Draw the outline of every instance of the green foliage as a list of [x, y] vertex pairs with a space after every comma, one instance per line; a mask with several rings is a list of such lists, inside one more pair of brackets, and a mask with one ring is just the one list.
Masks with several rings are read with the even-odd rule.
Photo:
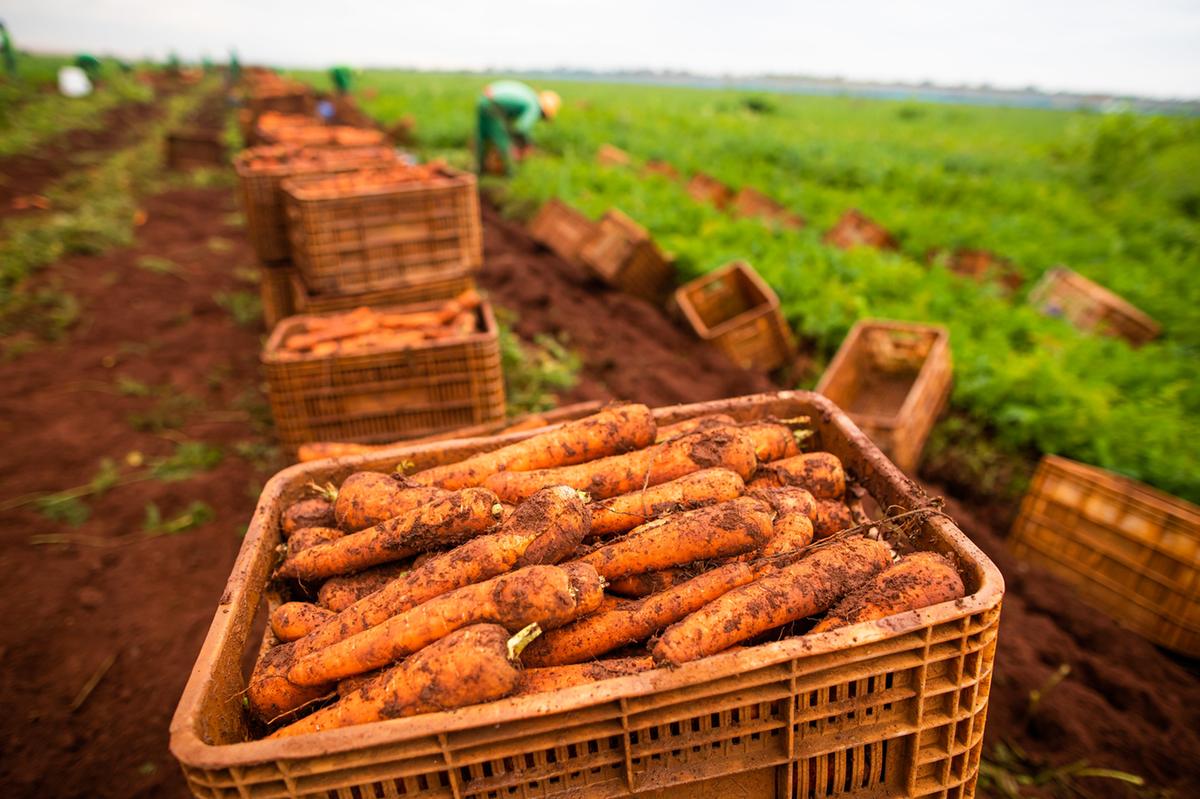
[[502, 365], [504, 373], [508, 414], [512, 416], [549, 410], [557, 405], [556, 393], [568, 390], [576, 384], [582, 363], [579, 357], [552, 336], [539, 333], [532, 342], [523, 341], [511, 328], [517, 318], [512, 312], [499, 311], [499, 335]]
[[149, 473], [152, 478], [167, 482], [174, 482], [188, 479], [199, 472], [211, 470], [222, 462], [224, 455], [222, 449], [214, 444], [197, 441], [189, 441], [178, 444], [173, 455], [157, 459], [151, 464]]
[[53, 495], [35, 500], [34, 506], [43, 516], [52, 521], [68, 524], [74, 527], [81, 526], [90, 517], [90, 508], [80, 497]]
[[182, 428], [190, 416], [204, 409], [204, 401], [190, 394], [178, 392], [168, 385], [153, 390], [153, 395], [157, 397], [153, 405], [148, 409], [132, 413], [127, 417], [130, 424], [136, 431], [160, 433], [167, 430], [177, 430]]
[[145, 255], [139, 257], [136, 262], [137, 266], [143, 269], [159, 274], [178, 274], [179, 266], [169, 259], [164, 257], [151, 255]]
[[143, 532], [152, 536], [177, 534], [198, 527], [215, 519], [216, 514], [212, 507], [206, 503], [197, 500], [192, 502], [181, 512], [170, 518], [164, 518], [157, 504], [153, 503], [146, 505], [144, 511]]
[[222, 291], [214, 295], [214, 301], [221, 307], [226, 310], [237, 324], [243, 326], [254, 326], [258, 324], [262, 316], [261, 298], [258, 292], [246, 290]]

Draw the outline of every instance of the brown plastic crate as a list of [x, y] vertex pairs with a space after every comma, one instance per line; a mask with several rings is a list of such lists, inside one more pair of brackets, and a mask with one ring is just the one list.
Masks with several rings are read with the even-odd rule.
[[322, 293], [358, 293], [474, 274], [482, 264], [481, 220], [475, 176], [445, 167], [435, 182], [411, 181], [383, 186], [370, 186], [330, 193], [322, 188], [322, 182], [335, 178], [295, 177], [283, 181], [292, 257], [310, 290]]
[[709, 203], [723, 210], [729, 205], [733, 198], [734, 192], [730, 187], [713, 177], [701, 172], [697, 172], [692, 176], [686, 187], [689, 194], [696, 201]]
[[310, 292], [298, 272], [293, 272], [291, 284], [293, 303], [297, 313], [318, 314], [351, 310], [363, 306], [377, 308], [424, 303], [453, 298], [476, 286], [474, 278], [465, 275], [404, 286], [352, 294], [322, 294]]
[[948, 400], [952, 382], [952, 366], [948, 331], [942, 327], [890, 321], [862, 320], [854, 326], [820, 380], [816, 390], [847, 410], [853, 420], [906, 473], [915, 470], [929, 433]]
[[1200, 507], [1111, 472], [1051, 455], [1042, 458], [1009, 538], [1015, 554], [1041, 564], [1074, 587], [1086, 601], [1152, 641], [1193, 657], [1200, 656]]
[[867, 217], [856, 209], [849, 209], [825, 235], [823, 239], [825, 243], [844, 249], [860, 246], [865, 246], [881, 249], [896, 249], [896, 243], [891, 234], [883, 227]]
[[[262, 360], [278, 438], [285, 449], [293, 453], [298, 446], [310, 441], [387, 442], [505, 418], [505, 396], [496, 323], [490, 306], [485, 302], [479, 309], [479, 332], [465, 337], [391, 349], [383, 348], [368, 352], [322, 356], [284, 354], [282, 346], [287, 337], [303, 327], [311, 316], [292, 316], [279, 323], [263, 347]], [[401, 312], [433, 310], [442, 303], [425, 303], [388, 309]]]
[[678, 170], [671, 164], [665, 161], [654, 159], [647, 161], [642, 170], [643, 174], [657, 174], [672, 180], [676, 180], [680, 177]]
[[660, 303], [665, 297], [673, 277], [673, 260], [658, 249], [645, 229], [617, 209], [610, 209], [596, 226], [594, 234], [579, 249], [579, 260], [610, 285], [622, 291], [654, 303]]
[[736, 363], [744, 368], [768, 371], [781, 367], [790, 362], [795, 353], [795, 343], [791, 331], [782, 315], [778, 299], [774, 292], [748, 264], [739, 261], [731, 263], [684, 285], [675, 291], [675, 300], [685, 319], [700, 338], [713, 344], [724, 352]]
[[216, 167], [225, 166], [228, 162], [226, 149], [223, 139], [223, 130], [191, 128], [172, 131], [166, 136], [166, 159], [168, 167], [175, 170], [187, 170], [199, 167]]
[[[271, 145], [245, 150], [236, 157], [234, 166], [238, 177], [247, 233], [259, 258], [265, 261], [285, 260], [290, 255], [282, 182], [287, 178], [299, 175], [321, 175], [352, 171], [376, 164], [396, 163], [396, 155], [393, 149], [385, 146], [308, 148], [291, 145]], [[253, 160], [264, 155], [276, 156], [288, 162], [265, 167], [253, 165]]]
[[[367, 468], [390, 470], [402, 459], [424, 469], [529, 436], [525, 433], [400, 447], [372, 455], [304, 464], [280, 472], [265, 487], [220, 605], [171, 725], [171, 746], [195, 795], [207, 799], [358, 796], [463, 799], [654, 796], [658, 799], [737, 796], [803, 798], [972, 797], [978, 773], [1003, 590], [999, 571], [946, 517], [924, 516], [913, 542], [920, 548], [943, 552], [958, 564], [969, 594], [964, 599], [830, 632], [764, 644], [683, 665], [546, 694], [518, 697], [462, 709], [279, 740], [248, 741], [241, 700], [243, 653], [256, 645], [251, 636], [280, 541], [279, 518], [286, 505], [303, 495], [309, 482], [339, 481], [352, 471]], [[660, 425], [719, 411], [741, 419], [811, 417], [815, 446], [835, 453], [881, 507], [918, 508], [929, 502], [829, 400], [808, 392], [782, 392], [655, 410]]]
[[744, 217], [757, 217], [784, 228], [797, 229], [804, 227], [806, 222], [803, 216], [793, 212], [765, 195], [750, 187], [743, 187], [737, 193], [732, 202], [732, 210], [736, 215]]
[[263, 319], [267, 330], [271, 331], [279, 321], [296, 313], [293, 297], [292, 283], [295, 270], [288, 261], [280, 263], [260, 266], [260, 291]]
[[1043, 278], [1030, 292], [1028, 301], [1048, 315], [1064, 318], [1080, 330], [1122, 337], [1136, 348], [1160, 336], [1161, 327], [1155, 320], [1120, 296], [1067, 268], [1060, 266], [1049, 270]]
[[598, 149], [596, 159], [598, 164], [604, 166], [629, 166], [632, 162], [632, 158], [629, 153], [611, 144], [602, 144]]
[[530, 235], [537, 241], [564, 259], [573, 263], [578, 261], [580, 252], [583, 247], [597, 231], [597, 224], [588, 219], [583, 213], [569, 206], [557, 199], [552, 199], [543, 205], [529, 226]]

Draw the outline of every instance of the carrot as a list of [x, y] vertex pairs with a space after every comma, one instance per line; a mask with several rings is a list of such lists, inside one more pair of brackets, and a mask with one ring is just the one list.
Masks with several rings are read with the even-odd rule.
[[839, 459], [830, 453], [824, 452], [813, 452], [792, 457], [762, 466], [755, 487], [761, 479], [764, 486], [783, 486], [788, 485], [806, 488], [816, 499], [841, 499], [845, 490], [845, 475], [843, 467]]
[[275, 573], [280, 578], [317, 579], [355, 572], [381, 563], [403, 559], [422, 551], [459, 544], [494, 527], [499, 519], [499, 502], [493, 493], [484, 489], [472, 488], [448, 494], [408, 512], [356, 533], [352, 533], [332, 542], [311, 547], [286, 560]]
[[483, 453], [453, 464], [436, 467], [412, 475], [417, 483], [451, 489], [480, 485], [490, 476], [503, 471], [526, 471], [579, 463], [644, 447], [653, 441], [656, 429], [652, 415], [645, 405], [630, 404], [607, 408], [591, 416], [565, 423], [560, 427], [487, 453]]
[[682, 568], [669, 568], [657, 571], [631, 575], [612, 579], [606, 586], [606, 590], [616, 595], [627, 598], [638, 599], [663, 591], [687, 581], [696, 575], [694, 570]]
[[754, 499], [743, 497], [700, 509], [674, 514], [636, 528], [623, 538], [598, 548], [578, 560], [594, 566], [606, 580], [745, 553], [762, 547], [770, 538], [772, 531], [771, 515], [766, 505]]
[[336, 527], [336, 522], [332, 505], [329, 500], [322, 497], [316, 497], [295, 502], [287, 507], [281, 517], [281, 530], [284, 537], [289, 537], [299, 529], [310, 527]]
[[497, 473], [486, 479], [485, 485], [506, 501], [515, 501], [547, 485], [567, 485], [587, 492], [595, 499], [604, 499], [654, 486], [706, 468], [721, 467], [734, 471], [745, 480], [753, 474], [757, 465], [751, 440], [732, 427], [713, 431], [690, 433], [644, 449], [576, 465], [550, 469]]
[[350, 575], [331, 577], [322, 584], [317, 595], [318, 605], [335, 612], [339, 612], [365, 597], [381, 589], [386, 585], [409, 570], [410, 566], [403, 563], [392, 563], [378, 566]]
[[760, 487], [749, 489], [748, 495], [765, 502], [780, 516], [795, 513], [799, 513], [811, 518], [816, 509], [816, 502], [811, 493], [804, 489], [792, 486], [774, 487]]
[[371, 332], [379, 325], [374, 317], [356, 317], [309, 332], [295, 334], [288, 337], [284, 343], [286, 349], [294, 351], [301, 351], [311, 349], [317, 345], [322, 344], [334, 343], [339, 340]]
[[735, 562], [704, 573], [680, 585], [641, 600], [622, 603], [610, 611], [594, 613], [557, 629], [548, 631], [530, 644], [523, 654], [522, 662], [533, 667], [556, 666], [585, 662], [620, 647], [643, 641], [660, 630], [678, 621], [723, 594], [754, 579], [757, 571], [748, 564]]
[[344, 537], [345, 533], [336, 528], [328, 527], [309, 527], [300, 529], [288, 537], [286, 547], [287, 557], [291, 558], [296, 556], [301, 552], [316, 546], [330, 543]]
[[822, 632], [857, 623], [869, 621], [963, 597], [965, 590], [961, 577], [948, 559], [935, 552], [916, 552], [905, 557], [854, 591], [838, 604], [811, 632]]
[[850, 509], [844, 504], [837, 500], [820, 499], [816, 501], [814, 510], [811, 516], [816, 538], [824, 538], [853, 526], [854, 522]]
[[477, 624], [451, 633], [426, 647], [397, 666], [331, 705], [275, 732], [270, 738], [281, 738], [378, 721], [452, 709], [502, 698], [516, 689], [521, 675], [514, 655], [510, 655], [510, 635], [504, 628], [494, 624]]
[[301, 445], [298, 450], [298, 459], [301, 463], [328, 458], [339, 458], [368, 453], [377, 450], [377, 446], [338, 442], [312, 442]]
[[248, 709], [260, 721], [266, 723], [315, 701], [331, 693], [328, 686], [307, 687], [295, 685], [286, 676], [294, 663], [293, 648], [295, 643], [285, 643], [264, 651], [256, 663], [247, 685], [246, 695]]
[[519, 696], [554, 691], [648, 671], [656, 667], [651, 656], [609, 659], [595, 662], [540, 668], [527, 668], [522, 671], [519, 683], [513, 695]]
[[826, 610], [889, 564], [889, 549], [884, 543], [866, 538], [848, 538], [819, 549], [793, 564], [770, 570], [758, 580], [724, 594], [664, 631], [651, 651], [657, 663], [680, 664], [714, 654], [767, 631]]
[[363, 471], [349, 475], [338, 490], [334, 508], [338, 526], [349, 532], [357, 532], [412, 510], [447, 494], [442, 490], [414, 484], [402, 475]]
[[513, 632], [535, 622], [545, 629], [551, 629], [596, 609], [601, 603], [603, 581], [594, 569], [578, 562], [566, 566], [529, 566], [434, 598], [379, 625], [300, 658], [288, 672], [288, 678], [298, 685], [324, 685], [345, 677], [373, 670], [414, 652], [462, 627], [483, 622], [498, 623]]
[[500, 575], [518, 565], [526, 565], [533, 559], [548, 561], [565, 557], [576, 548], [586, 531], [587, 510], [575, 491], [556, 486], [539, 493], [523, 504], [503, 523], [499, 532], [475, 538], [448, 552], [439, 554], [339, 613], [329, 624], [298, 642], [296, 655], [303, 656], [357, 634], [438, 596]]
[[812, 521], [804, 514], [794, 512], [775, 517], [771, 539], [762, 549], [762, 555], [770, 557], [800, 550], [809, 545], [814, 537], [814, 529]]
[[270, 622], [273, 633], [280, 641], [287, 642], [300, 638], [319, 628], [336, 615], [330, 610], [305, 602], [288, 602], [278, 606], [271, 614]]
[[735, 498], [744, 492], [744, 481], [738, 474], [726, 469], [703, 469], [671, 481], [597, 502], [591, 506], [591, 536], [601, 536], [624, 532], [653, 519], [678, 511], [691, 509]]
[[755, 445], [756, 456], [761, 464], [801, 455], [794, 431], [784, 423], [763, 421], [742, 424], [736, 428], [749, 437]]
[[686, 420], [658, 428], [656, 439], [656, 443], [661, 443], [665, 441], [688, 433], [728, 426], [736, 426], [737, 422], [732, 417], [725, 414], [712, 414]]

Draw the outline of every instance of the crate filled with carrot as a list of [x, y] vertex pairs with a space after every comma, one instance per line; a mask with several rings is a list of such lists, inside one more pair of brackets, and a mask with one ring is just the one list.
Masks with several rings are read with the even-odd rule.
[[[422, 444], [294, 466], [266, 486], [223, 601], [172, 725], [172, 749], [198, 796], [345, 793], [423, 795], [454, 785], [453, 795], [719, 796], [751, 786], [755, 796], [808, 796], [812, 779], [832, 762], [843, 764], [847, 796], [970, 794], [977, 777], [1003, 585], [992, 563], [825, 398], [806, 392], [782, 392], [691, 406], [616, 405], [535, 432]], [[267, 602], [266, 637], [255, 640], [255, 610]], [[243, 655], [253, 653], [254, 664], [243, 677]]]
[[415, 165], [400, 164], [326, 176], [296, 176], [283, 181], [292, 257], [307, 287], [315, 293], [345, 294], [414, 285], [475, 274], [482, 263], [481, 221], [475, 177], [437, 162]]
[[290, 451], [312, 441], [379, 442], [424, 435], [504, 418], [505, 404], [497, 328], [490, 306], [473, 289], [447, 301], [374, 309], [365, 307], [343, 313], [291, 316], [277, 324], [261, 354], [279, 441]]
[[286, 260], [290, 254], [281, 184], [287, 178], [300, 175], [318, 175], [357, 170], [365, 167], [392, 164], [396, 162], [395, 150], [385, 146], [335, 147], [307, 147], [292, 145], [265, 145], [244, 150], [236, 157], [235, 163], [248, 235], [259, 258], [267, 263]]

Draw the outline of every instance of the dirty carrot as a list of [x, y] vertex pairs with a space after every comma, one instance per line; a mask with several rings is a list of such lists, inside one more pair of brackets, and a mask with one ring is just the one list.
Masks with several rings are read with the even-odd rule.
[[855, 525], [854, 520], [850, 509], [839, 500], [817, 499], [811, 518], [813, 523], [816, 539], [825, 538]]
[[472, 488], [449, 494], [362, 531], [349, 534], [335, 541], [311, 547], [286, 560], [277, 571], [276, 577], [313, 580], [355, 572], [378, 564], [402, 559], [427, 550], [457, 545], [493, 528], [499, 522], [500, 508], [498, 500], [493, 493], [484, 489]]
[[725, 414], [711, 414], [690, 419], [664, 426], [658, 428], [656, 439], [657, 443], [689, 433], [704, 430], [708, 430], [728, 426], [736, 426], [737, 422], [732, 417]]
[[305, 687], [294, 684], [287, 677], [288, 672], [295, 662], [293, 654], [294, 643], [284, 643], [263, 652], [256, 663], [248, 681], [246, 694], [248, 710], [260, 721], [265, 723], [292, 712], [333, 692], [330, 686]]
[[592, 515], [591, 536], [605, 536], [628, 531], [646, 522], [667, 514], [699, 507], [735, 498], [744, 492], [744, 481], [738, 474], [727, 469], [714, 468], [701, 470], [667, 482], [597, 502], [591, 506]]
[[518, 472], [503, 472], [492, 475], [483, 483], [506, 501], [516, 501], [547, 485], [567, 485], [587, 492], [595, 499], [603, 499], [632, 492], [663, 483], [706, 468], [720, 467], [732, 470], [745, 480], [753, 474], [757, 465], [752, 441], [733, 427], [690, 433], [643, 449], [566, 467]]
[[662, 570], [620, 577], [609, 580], [605, 590], [623, 598], [638, 599], [663, 591], [687, 581], [696, 575], [696, 569], [669, 568]]
[[816, 502], [813, 496], [805, 489], [791, 486], [775, 487], [760, 486], [750, 489], [747, 494], [770, 505], [777, 515], [787, 515], [793, 513], [798, 513], [812, 517], [816, 507]]
[[270, 615], [270, 624], [273, 632], [280, 641], [287, 642], [301, 638], [318, 629], [334, 617], [334, 613], [328, 609], [306, 602], [288, 602], [278, 606]]
[[520, 672], [514, 657], [510, 653], [510, 633], [502, 627], [492, 624], [477, 624], [453, 632], [426, 647], [397, 666], [331, 705], [273, 733], [271, 738], [282, 738], [378, 721], [452, 709], [495, 700], [510, 694], [519, 684]]
[[378, 446], [358, 444], [345, 442], [314, 442], [301, 445], [298, 450], [298, 460], [303, 463], [321, 459], [345, 457], [368, 453], [383, 448]]
[[521, 672], [520, 681], [513, 695], [519, 696], [553, 691], [649, 671], [656, 667], [650, 655], [640, 657], [616, 658], [586, 663], [538, 668], [526, 668]]
[[815, 452], [804, 454], [763, 465], [755, 482], [762, 481], [764, 485], [782, 486], [790, 485], [807, 489], [816, 499], [841, 499], [845, 490], [845, 475], [842, 463], [836, 456], [827, 452]]
[[350, 474], [338, 490], [334, 508], [338, 526], [348, 532], [357, 532], [417, 508], [448, 493], [439, 489], [414, 484], [402, 475], [367, 471]]
[[594, 613], [557, 629], [545, 632], [526, 649], [522, 662], [529, 666], [556, 666], [585, 662], [618, 648], [645, 640], [655, 633], [687, 616], [728, 591], [751, 582], [756, 576], [756, 568], [746, 563], [735, 562], [701, 574], [682, 584], [641, 600], [622, 603], [611, 610]]
[[286, 550], [288, 559], [296, 556], [300, 553], [313, 547], [330, 543], [344, 537], [345, 533], [337, 528], [329, 527], [308, 527], [297, 530], [287, 539]]
[[576, 464], [641, 448], [653, 442], [656, 427], [649, 409], [644, 405], [630, 404], [606, 408], [594, 415], [566, 423], [557, 428], [487, 453], [480, 454], [454, 464], [435, 467], [413, 475], [415, 482], [451, 489], [480, 485], [490, 476], [505, 471], [518, 472]]
[[699, 509], [671, 515], [636, 528], [623, 538], [600, 547], [580, 558], [580, 562], [593, 565], [606, 580], [745, 553], [761, 548], [770, 538], [772, 531], [772, 517], [766, 505], [754, 499], [743, 497]]
[[318, 590], [317, 599], [319, 605], [336, 613], [341, 611], [367, 596], [379, 590], [408, 571], [410, 567], [403, 563], [390, 563], [370, 568], [354, 574], [332, 577], [325, 581]]
[[680, 664], [711, 655], [777, 627], [825, 611], [864, 582], [887, 567], [890, 561], [888, 547], [879, 541], [863, 538], [849, 538], [816, 550], [794, 564], [771, 570], [755, 581], [724, 594], [664, 631], [651, 652], [658, 663]]
[[757, 458], [760, 464], [798, 456], [800, 452], [795, 434], [792, 429], [785, 424], [774, 422], [765, 421], [741, 424], [737, 428], [751, 439], [754, 445]]
[[345, 677], [370, 671], [417, 651], [457, 629], [476, 623], [497, 623], [513, 632], [535, 622], [545, 629], [550, 629], [599, 608], [603, 592], [603, 582], [595, 570], [583, 564], [575, 563], [566, 566], [530, 566], [439, 596], [367, 630], [300, 658], [288, 672], [288, 679], [299, 685], [324, 685]]
[[965, 590], [961, 577], [948, 559], [935, 552], [917, 552], [906, 556], [851, 593], [828, 613], [825, 619], [815, 626], [811, 632], [822, 632], [844, 626], [877, 619], [963, 597]]
[[308, 527], [336, 527], [336, 521], [332, 505], [329, 500], [323, 497], [315, 497], [294, 502], [286, 508], [281, 518], [281, 528], [284, 538], [289, 537], [297, 530]]

